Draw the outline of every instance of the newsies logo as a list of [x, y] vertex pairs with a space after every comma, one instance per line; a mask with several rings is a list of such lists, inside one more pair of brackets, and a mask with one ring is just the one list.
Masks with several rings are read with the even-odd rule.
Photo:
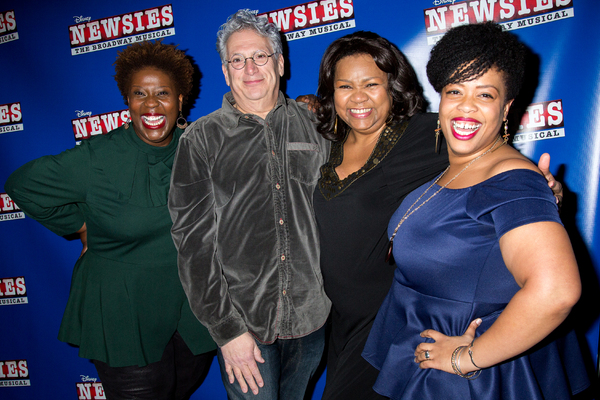
[[285, 34], [287, 40], [290, 41], [352, 28], [356, 27], [354, 17], [353, 0], [320, 0], [306, 3], [261, 14], [268, 17], [269, 21], [277, 25], [280, 31]]
[[18, 219], [24, 219], [25, 217], [24, 213], [20, 209], [12, 200], [6, 193], [0, 193], [0, 221], [4, 221]]
[[85, 375], [81, 375], [82, 382], [76, 383], [78, 399], [81, 400], [86, 400], [107, 399], [101, 382], [96, 382], [98, 378], [93, 378]]
[[573, 0], [467, 0], [458, 2], [453, 0], [434, 0], [436, 7], [424, 10], [426, 31], [428, 44], [432, 45], [436, 43], [446, 31], [455, 26], [488, 21], [494, 21], [502, 25], [507, 30], [518, 29], [569, 18], [574, 16]]
[[92, 21], [88, 21], [89, 18], [75, 17], [76, 24], [69, 26], [70, 43], [72, 56], [130, 44], [136, 42], [155, 39], [175, 35], [174, 20], [171, 4]]
[[117, 111], [95, 115], [91, 115], [91, 112], [76, 110], [78, 118], [72, 120], [73, 131], [76, 142], [87, 139], [95, 135], [105, 134], [114, 129], [124, 124], [129, 118], [129, 109]]
[[27, 362], [26, 360], [7, 360], [3, 361], [0, 361], [0, 387], [25, 386], [30, 386], [29, 374]]
[[16, 23], [15, 15], [14, 10], [9, 10], [11, 11], [0, 12], [0, 44], [12, 41], [19, 39]]
[[21, 108], [21, 104], [18, 102], [12, 103], [0, 105], [0, 134], [13, 131], [22, 131], [23, 129]]
[[543, 102], [530, 104], [523, 116], [518, 130], [513, 139], [514, 144], [561, 137], [565, 137], [563, 108], [562, 104], [562, 100], [552, 100]]
[[24, 276], [19, 277], [4, 278], [0, 279], [0, 305], [9, 305], [24, 304], [28, 303], [27, 292]]

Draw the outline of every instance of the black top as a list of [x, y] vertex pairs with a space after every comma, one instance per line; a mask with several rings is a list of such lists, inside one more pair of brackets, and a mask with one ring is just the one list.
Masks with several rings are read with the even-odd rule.
[[[387, 228], [390, 218], [407, 194], [439, 174], [448, 164], [446, 145], [442, 144], [440, 154], [435, 153], [435, 133], [437, 114], [420, 114], [412, 117], [408, 124], [400, 123], [382, 134], [370, 158], [362, 169], [339, 181], [334, 168], [342, 163], [343, 155], [343, 142], [333, 143], [329, 162], [321, 168], [322, 175], [314, 195], [314, 206], [319, 230], [321, 247], [321, 266], [326, 294], [332, 300], [331, 327], [327, 382], [328, 386], [334, 383], [333, 369], [344, 375], [340, 369], [352, 368], [352, 361], [348, 357], [359, 358], [371, 326], [379, 308], [391, 285], [395, 266], [385, 262], [388, 245]], [[345, 351], [351, 352], [354, 348], [355, 356], [343, 355]], [[373, 382], [365, 382], [369, 390]], [[338, 367], [336, 361], [343, 358]]]

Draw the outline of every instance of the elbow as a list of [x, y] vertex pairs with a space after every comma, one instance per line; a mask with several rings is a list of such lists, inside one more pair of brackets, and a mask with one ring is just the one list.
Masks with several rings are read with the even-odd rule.
[[550, 292], [547, 297], [549, 307], [552, 311], [552, 313], [560, 318], [565, 319], [580, 299], [582, 290], [579, 278], [576, 281], [568, 283], [564, 283]]

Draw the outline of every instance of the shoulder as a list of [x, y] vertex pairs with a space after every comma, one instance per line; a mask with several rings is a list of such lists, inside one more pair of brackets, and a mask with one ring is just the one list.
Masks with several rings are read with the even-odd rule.
[[[131, 133], [122, 125], [114, 129], [103, 135], [94, 135], [87, 139], [81, 141], [75, 148], [90, 150], [98, 150], [114, 146], [122, 147], [127, 146], [125, 136]], [[133, 128], [130, 128], [133, 135]]]
[[427, 113], [413, 115], [408, 121], [408, 125], [403, 135], [406, 141], [408, 138], [414, 145], [426, 147], [429, 143], [432, 151], [434, 151], [435, 139], [435, 130], [437, 126], [437, 114]]
[[516, 169], [510, 169], [495, 175], [488, 179], [473, 186], [469, 189], [467, 209], [474, 210], [478, 210], [477, 213], [484, 213], [495, 209], [503, 205], [512, 204], [519, 204], [518, 201], [524, 201], [534, 204], [547, 203], [547, 206], [554, 210], [556, 209], [556, 203], [553, 195], [543, 175], [529, 168], [520, 168]]
[[224, 125], [226, 116], [222, 108], [220, 108], [196, 120], [189, 125], [181, 136], [181, 140], [190, 140], [194, 141], [199, 139], [201, 136], [212, 133], [216, 134], [224, 129]]
[[438, 114], [436, 113], [418, 113], [411, 117], [410, 121], [410, 125], [416, 129], [427, 129], [433, 127], [435, 130], [436, 124], [437, 126]]
[[486, 207], [493, 207], [508, 202], [525, 199], [537, 199], [547, 201], [555, 205], [554, 197], [543, 175], [531, 168], [512, 168], [499, 173], [482, 182], [471, 187], [469, 196], [471, 200], [479, 199], [481, 202], [486, 203]]
[[446, 146], [442, 143], [439, 147], [439, 154], [436, 150], [435, 130], [437, 125], [437, 114], [431, 113], [421, 113], [411, 117], [405, 130], [395, 146], [394, 151], [405, 155], [402, 157], [418, 158], [422, 158], [428, 162], [439, 159], [442, 164], [447, 165], [448, 159]]
[[499, 159], [490, 166], [487, 175], [487, 179], [497, 175], [514, 170], [529, 170], [542, 175], [540, 170], [532, 162], [511, 146], [506, 145], [499, 149], [498, 148], [499, 155]]
[[316, 114], [309, 109], [307, 104], [303, 102], [297, 102], [296, 100], [289, 98], [285, 98], [287, 112], [290, 117], [298, 117], [307, 124], [312, 125], [309, 127], [316, 131], [316, 126], [318, 122]]

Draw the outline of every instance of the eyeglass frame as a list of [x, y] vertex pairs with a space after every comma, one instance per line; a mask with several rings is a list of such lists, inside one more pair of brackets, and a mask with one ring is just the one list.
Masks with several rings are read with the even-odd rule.
[[[243, 65], [239, 68], [234, 67], [233, 65], [233, 61], [227, 60], [225, 61], [229, 64], [230, 64], [233, 69], [238, 70], [242, 70], [246, 65], [247, 60], [250, 59], [254, 62], [256, 66], [263, 66], [267, 64], [269, 59], [270, 58], [274, 55], [278, 53], [277, 52], [273, 52], [273, 53], [269, 55], [266, 51], [262, 50], [258, 50], [254, 52], [254, 54], [250, 57], [245, 57], [241, 54], [237, 53], [233, 55], [232, 54], [232, 58], [237, 55], [241, 56], [244, 60]], [[264, 64], [258, 64], [254, 58], [259, 51], [266, 54], [267, 58]]]

